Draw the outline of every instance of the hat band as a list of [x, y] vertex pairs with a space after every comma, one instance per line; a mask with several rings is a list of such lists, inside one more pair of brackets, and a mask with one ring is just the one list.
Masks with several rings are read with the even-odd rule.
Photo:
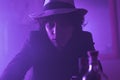
[[55, 1], [56, 2], [51, 2], [47, 4], [44, 6], [44, 10], [56, 9], [65, 8], [75, 8], [75, 6], [71, 4], [68, 3]]

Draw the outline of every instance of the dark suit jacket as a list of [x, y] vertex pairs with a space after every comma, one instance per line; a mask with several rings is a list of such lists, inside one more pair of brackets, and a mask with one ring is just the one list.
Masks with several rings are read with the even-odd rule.
[[24, 77], [27, 71], [32, 67], [33, 67], [33, 80], [69, 80], [72, 75], [76, 75], [79, 73], [78, 62], [78, 58], [85, 57], [87, 57], [87, 51], [91, 50], [95, 50], [94, 48], [94, 44], [91, 33], [89, 32], [83, 31], [77, 32], [73, 35], [72, 39], [71, 39], [66, 47], [61, 51], [58, 50], [53, 46], [48, 38], [49, 37], [45, 37], [46, 35], [47, 34], [43, 34], [39, 31], [32, 31], [30, 37], [29, 41], [27, 42], [23, 48], [14, 58], [8, 65], [3, 74], [1, 78], [1, 80], [23, 80]]

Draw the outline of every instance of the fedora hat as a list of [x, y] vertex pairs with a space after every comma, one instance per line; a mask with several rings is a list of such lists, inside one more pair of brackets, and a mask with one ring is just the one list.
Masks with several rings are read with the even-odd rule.
[[32, 18], [37, 19], [44, 18], [45, 17], [54, 15], [59, 14], [71, 13], [72, 12], [79, 13], [79, 15], [84, 16], [88, 11], [86, 9], [80, 8], [76, 8], [74, 2], [74, 0], [46, 0], [44, 1], [43, 10], [42, 9], [41, 13], [34, 14], [34, 13], [30, 15], [28, 15]]

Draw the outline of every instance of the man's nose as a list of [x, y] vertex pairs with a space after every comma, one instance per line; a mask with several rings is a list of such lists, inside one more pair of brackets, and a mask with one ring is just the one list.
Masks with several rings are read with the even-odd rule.
[[52, 29], [52, 34], [55, 39], [56, 39], [56, 23], [54, 23], [54, 25]]
[[54, 21], [54, 25], [52, 29], [52, 33], [55, 34], [56, 34], [56, 23]]
[[56, 34], [56, 26], [54, 26], [52, 32], [54, 34]]
[[59, 36], [60, 31], [61, 33], [60, 26], [58, 23], [55, 23], [55, 24], [52, 31], [53, 34], [55, 39], [57, 39]]

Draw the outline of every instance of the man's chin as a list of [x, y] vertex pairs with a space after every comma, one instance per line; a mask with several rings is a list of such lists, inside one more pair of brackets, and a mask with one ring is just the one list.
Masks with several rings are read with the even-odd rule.
[[60, 44], [55, 41], [52, 41], [54, 46], [58, 49], [62, 49], [61, 50], [66, 46], [61, 44]]
[[58, 45], [60, 44], [54, 44], [57, 49], [59, 50], [63, 50], [64, 46]]

